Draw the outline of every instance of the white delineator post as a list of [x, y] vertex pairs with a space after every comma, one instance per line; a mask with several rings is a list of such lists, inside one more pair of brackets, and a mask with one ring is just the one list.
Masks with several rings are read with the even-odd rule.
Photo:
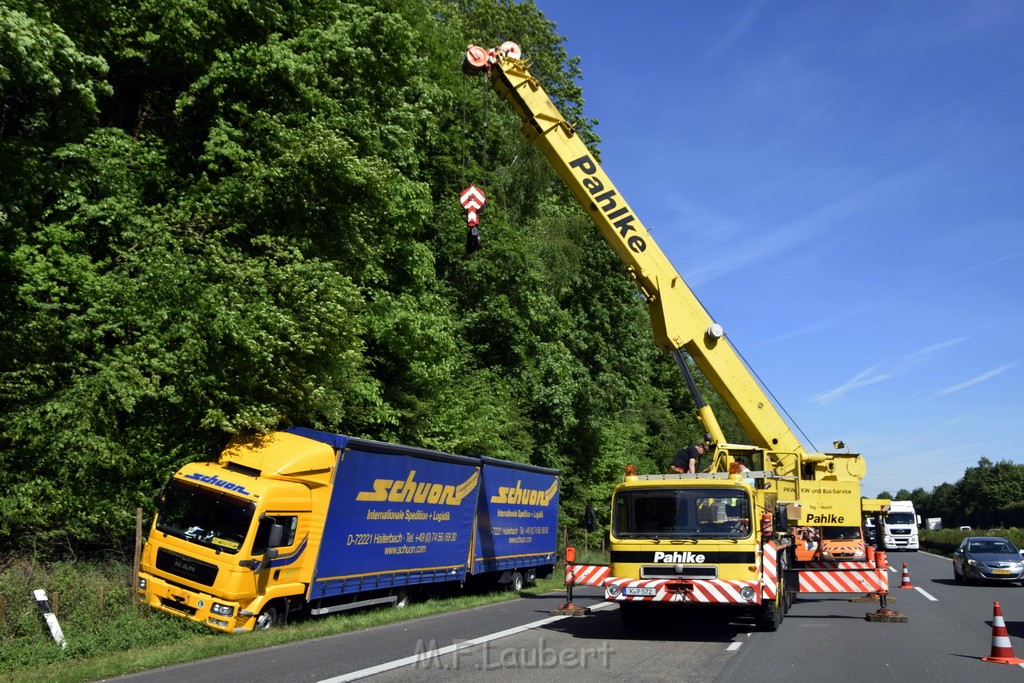
[[56, 616], [51, 609], [45, 590], [38, 589], [33, 592], [34, 597], [43, 613], [47, 625], [55, 641], [62, 649], [66, 648], [67, 644]]

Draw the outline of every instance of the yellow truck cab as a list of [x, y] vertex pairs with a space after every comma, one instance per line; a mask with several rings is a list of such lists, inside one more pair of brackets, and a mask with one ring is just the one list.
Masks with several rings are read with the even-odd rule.
[[866, 550], [862, 531], [860, 526], [836, 526], [834, 527], [822, 527], [820, 531], [820, 541], [818, 549], [818, 558], [823, 561], [866, 561]]

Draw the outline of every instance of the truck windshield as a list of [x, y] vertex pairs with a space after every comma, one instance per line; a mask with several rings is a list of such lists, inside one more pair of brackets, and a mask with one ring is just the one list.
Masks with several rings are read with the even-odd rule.
[[750, 535], [750, 505], [748, 495], [741, 491], [727, 491], [720, 489], [680, 489], [658, 488], [620, 491], [614, 499], [612, 525], [615, 535], [621, 538], [639, 537], [652, 538], [744, 538]]
[[255, 505], [225, 493], [172, 479], [163, 493], [163, 500], [155, 527], [161, 532], [233, 554], [239, 551], [251, 524]]
[[823, 527], [821, 530], [821, 538], [824, 540], [855, 540], [861, 538], [861, 530], [857, 527]]
[[890, 525], [898, 524], [905, 525], [912, 525], [916, 524], [915, 514], [907, 512], [890, 512], [885, 519], [886, 523]]

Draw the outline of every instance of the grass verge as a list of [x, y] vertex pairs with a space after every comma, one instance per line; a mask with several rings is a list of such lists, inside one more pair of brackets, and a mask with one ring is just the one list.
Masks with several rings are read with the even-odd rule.
[[[307, 620], [265, 632], [246, 634], [223, 634], [136, 604], [126, 582], [128, 570], [123, 563], [57, 563], [44, 566], [28, 562], [13, 562], [0, 571], [0, 679], [21, 683], [83, 683], [186, 662], [358, 630], [516, 599], [519, 594], [503, 591], [447, 597], [416, 602], [403, 609], [386, 608], [366, 610]], [[63, 651], [55, 644], [40, 616], [38, 607], [31, 597], [32, 589], [44, 587], [52, 600], [57, 597], [56, 611], [68, 645]], [[561, 579], [542, 580], [522, 593], [536, 595], [564, 590]]]

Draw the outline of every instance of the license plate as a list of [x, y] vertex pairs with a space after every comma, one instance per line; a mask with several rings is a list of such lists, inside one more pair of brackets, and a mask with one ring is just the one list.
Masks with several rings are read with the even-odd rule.
[[656, 588], [652, 587], [627, 587], [623, 589], [623, 595], [633, 597], [652, 597], [656, 596], [657, 592]]
[[1011, 571], [1010, 570], [1002, 569], [996, 569], [992, 571], [992, 574], [997, 575], [1010, 575]]

